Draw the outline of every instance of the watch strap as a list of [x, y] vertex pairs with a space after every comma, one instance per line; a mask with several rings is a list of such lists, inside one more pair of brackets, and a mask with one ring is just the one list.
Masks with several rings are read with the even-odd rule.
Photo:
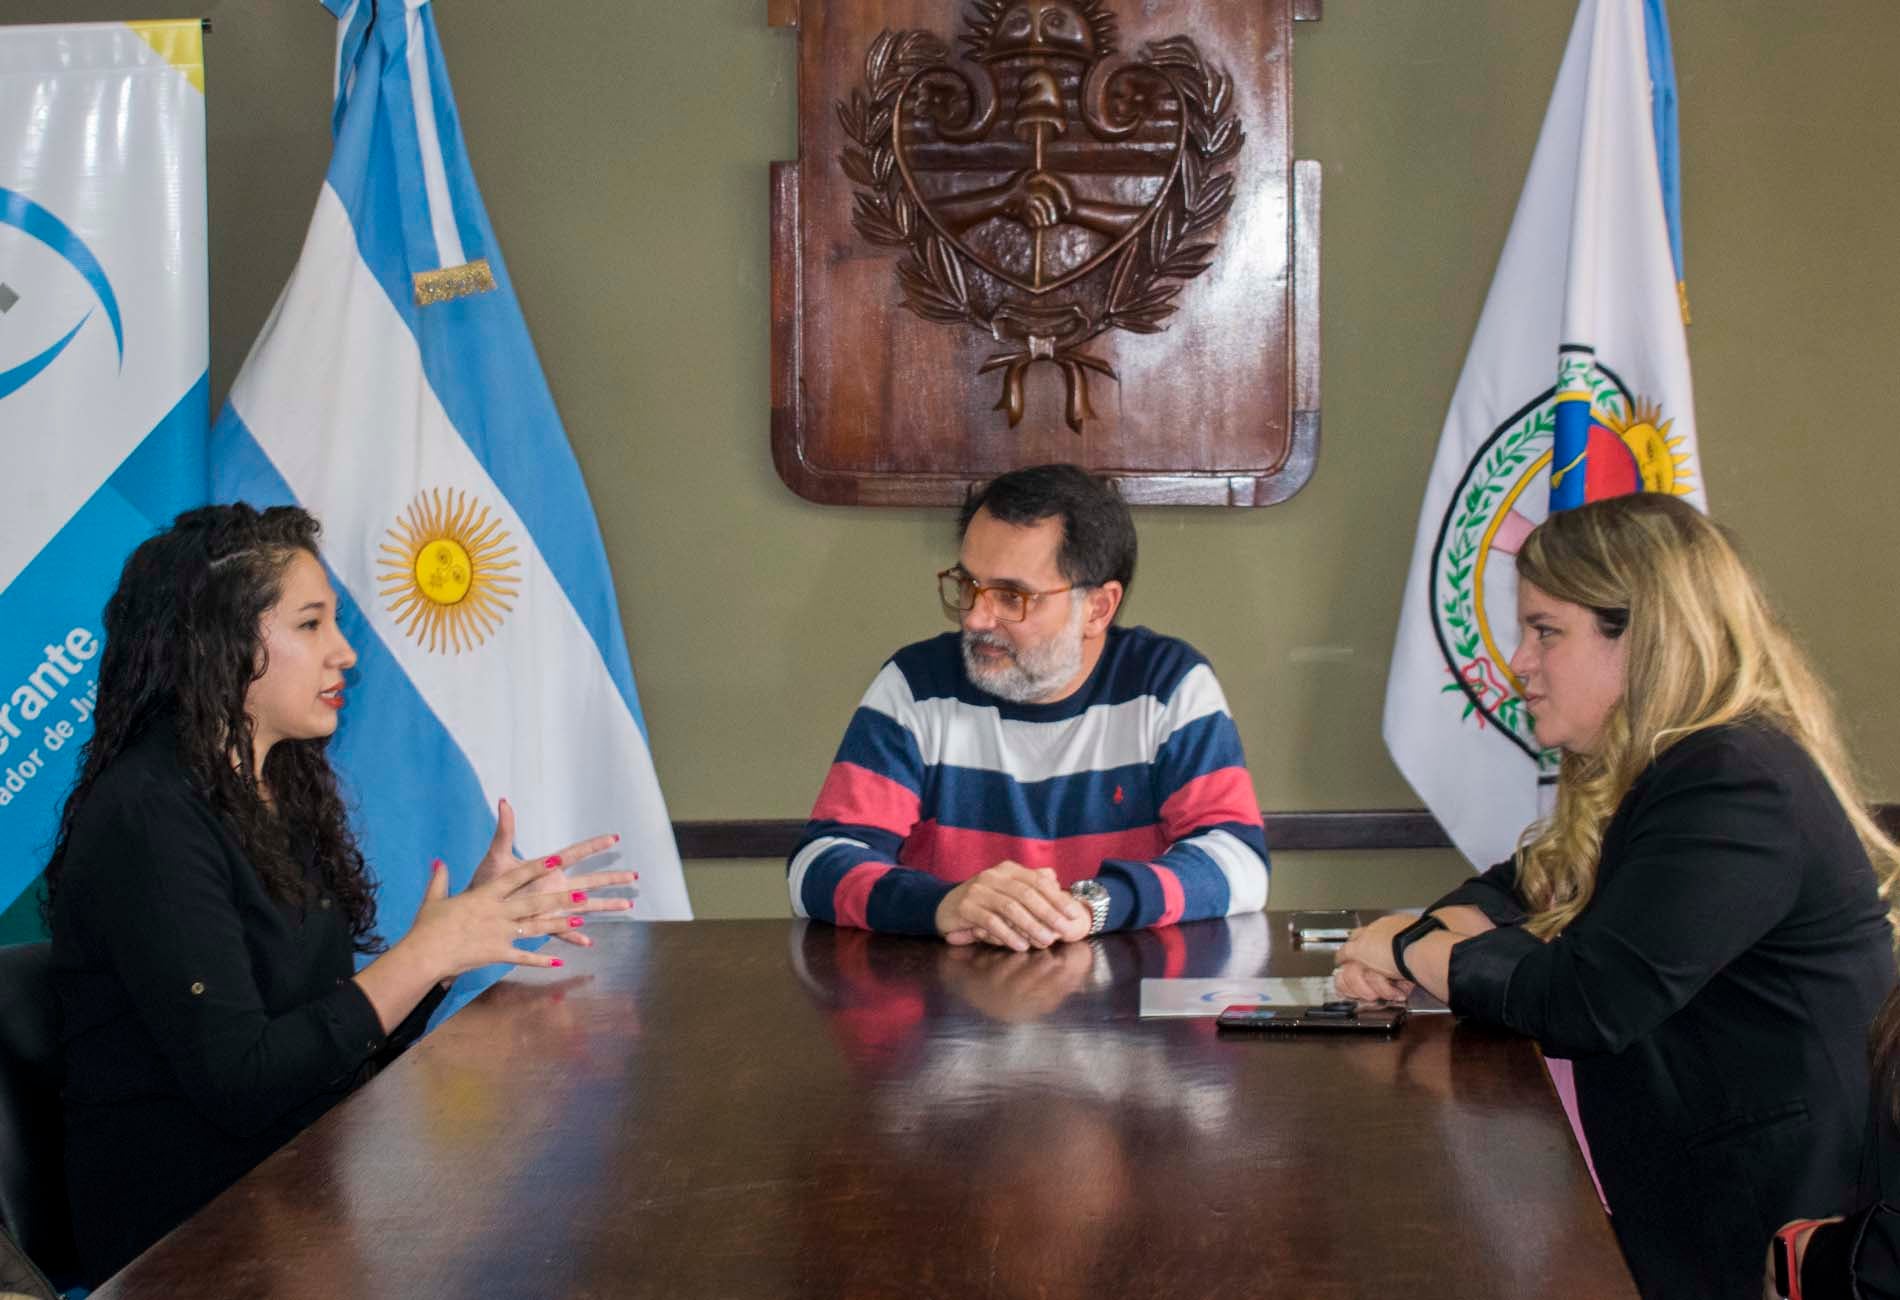
[[1090, 936], [1097, 935], [1105, 930], [1111, 904], [1111, 898], [1106, 888], [1097, 880], [1077, 881], [1069, 887], [1071, 895], [1089, 907], [1091, 914]]
[[1435, 914], [1428, 913], [1395, 934], [1392, 941], [1392, 950], [1394, 965], [1400, 976], [1412, 983], [1418, 983], [1405, 961], [1405, 953], [1410, 945], [1426, 935], [1446, 928], [1444, 921]]

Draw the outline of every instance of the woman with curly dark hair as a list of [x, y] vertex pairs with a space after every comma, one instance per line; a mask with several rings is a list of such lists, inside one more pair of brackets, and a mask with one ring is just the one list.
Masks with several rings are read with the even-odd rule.
[[[373, 881], [351, 831], [326, 751], [355, 654], [336, 623], [337, 602], [317, 555], [318, 523], [301, 509], [229, 505], [190, 511], [132, 553], [106, 609], [94, 729], [64, 810], [45, 882], [67, 1070], [64, 1104], [69, 1191], [84, 1280], [95, 1286], [326, 1110], [419, 1035], [452, 976], [494, 962], [559, 967], [559, 958], [516, 948], [518, 937], [574, 934], [582, 912], [626, 909], [627, 898], [589, 898], [589, 891], [632, 881], [630, 871], [568, 877], [564, 869], [610, 846], [617, 837], [596, 837], [526, 864], [512, 856], [513, 813], [503, 803], [493, 843], [466, 890], [451, 897], [441, 861], [410, 930], [392, 946], [376, 935]], [[378, 954], [357, 972], [354, 954]]]

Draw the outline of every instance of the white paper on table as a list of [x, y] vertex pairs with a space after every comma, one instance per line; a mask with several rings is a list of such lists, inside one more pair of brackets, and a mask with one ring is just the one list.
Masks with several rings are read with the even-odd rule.
[[1314, 1005], [1337, 999], [1330, 975], [1291, 978], [1141, 979], [1141, 1017], [1216, 1016], [1229, 1005]]
[[[1263, 977], [1247, 980], [1229, 978], [1209, 979], [1141, 979], [1139, 1015], [1144, 1018], [1215, 1016], [1230, 1005], [1317, 1005], [1340, 999], [1331, 975], [1298, 977]], [[1421, 1014], [1446, 1013], [1450, 1009], [1423, 989], [1415, 987], [1406, 1005], [1409, 1012]]]

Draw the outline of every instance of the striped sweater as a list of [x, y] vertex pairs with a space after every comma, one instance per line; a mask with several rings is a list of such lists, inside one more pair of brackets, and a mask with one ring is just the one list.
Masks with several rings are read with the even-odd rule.
[[967, 681], [955, 632], [903, 648], [885, 664], [858, 706], [787, 870], [793, 912], [847, 927], [934, 935], [936, 907], [954, 885], [1004, 860], [1055, 870], [1063, 885], [1094, 876], [1111, 894], [1108, 928], [1140, 928], [1261, 909], [1267, 897], [1269, 861], [1262, 820], [1233, 719], [1210, 665], [1187, 644], [1142, 628], [1110, 627], [1100, 661], [1079, 691], [1050, 705], [1017, 705], [997, 699]]

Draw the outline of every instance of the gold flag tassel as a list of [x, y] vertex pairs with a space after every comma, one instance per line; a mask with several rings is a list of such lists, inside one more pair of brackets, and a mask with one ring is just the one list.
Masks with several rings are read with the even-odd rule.
[[416, 305], [425, 306], [492, 291], [498, 288], [487, 259], [481, 258], [460, 265], [416, 273], [412, 276]]

